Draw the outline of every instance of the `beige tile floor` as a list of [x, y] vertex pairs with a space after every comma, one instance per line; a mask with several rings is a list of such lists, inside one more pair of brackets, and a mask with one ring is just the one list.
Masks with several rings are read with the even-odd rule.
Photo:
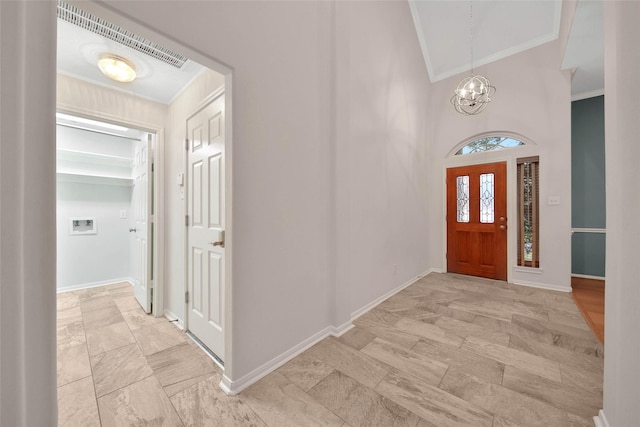
[[478, 426], [506, 427], [547, 426], [577, 427], [593, 426], [591, 419], [602, 406], [603, 350], [581, 316], [569, 294], [513, 286], [500, 282], [447, 274], [430, 274], [354, 321], [355, 327], [339, 338], [327, 338], [235, 397], [225, 395], [219, 388], [221, 370], [171, 322], [145, 315], [135, 301], [128, 283], [58, 294], [58, 379], [59, 425], [64, 426], [361, 426], [408, 426], [419, 427]]

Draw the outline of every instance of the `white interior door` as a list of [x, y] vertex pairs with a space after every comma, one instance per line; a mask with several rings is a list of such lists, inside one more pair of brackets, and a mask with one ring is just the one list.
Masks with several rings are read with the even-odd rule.
[[187, 121], [187, 174], [188, 178], [187, 207], [187, 272], [188, 277], [187, 302], [187, 329], [222, 361], [224, 354], [224, 282], [225, 278], [224, 263], [225, 195], [224, 188], [225, 165], [224, 156], [225, 141], [224, 132], [224, 95], [220, 95]]
[[129, 228], [132, 235], [132, 251], [133, 255], [132, 276], [134, 284], [135, 296], [145, 312], [150, 314], [152, 301], [151, 294], [152, 290], [151, 261], [152, 252], [149, 243], [149, 238], [152, 234], [151, 230], [152, 220], [149, 206], [151, 206], [152, 165], [151, 134], [144, 136], [140, 142], [136, 143], [134, 156], [133, 175], [134, 184], [132, 198], [132, 205], [134, 224]]

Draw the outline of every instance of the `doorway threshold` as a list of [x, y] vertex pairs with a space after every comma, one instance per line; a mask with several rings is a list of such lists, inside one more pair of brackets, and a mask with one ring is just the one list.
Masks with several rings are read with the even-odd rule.
[[186, 331], [186, 335], [197, 345], [224, 371], [224, 362], [201, 341], [194, 335], [190, 331]]

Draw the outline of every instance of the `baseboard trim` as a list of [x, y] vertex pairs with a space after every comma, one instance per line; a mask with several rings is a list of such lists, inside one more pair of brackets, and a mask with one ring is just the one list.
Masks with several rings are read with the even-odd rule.
[[607, 420], [603, 410], [601, 409], [598, 414], [598, 416], [594, 416], [593, 419], [595, 426], [596, 427], [610, 427], [610, 425]]
[[399, 286], [391, 290], [355, 311], [351, 315], [351, 319], [354, 320], [374, 308], [381, 303], [424, 277], [431, 273], [439, 272], [434, 269], [429, 269], [406, 282]]
[[605, 282], [604, 278], [589, 278], [576, 276], [572, 276], [571, 281], [572, 289], [584, 289], [592, 291], [597, 291], [604, 292], [605, 288]]
[[124, 282], [128, 282], [133, 287], [133, 279], [130, 277], [126, 277], [124, 278], [118, 278], [95, 282], [80, 284], [73, 285], [62, 287], [57, 288], [57, 293], [61, 293], [73, 291], [77, 290], [86, 289], [103, 286], [115, 284]]
[[353, 327], [352, 320], [358, 317], [376, 306], [385, 300], [409, 286], [435, 270], [430, 269], [373, 301], [352, 313], [351, 320], [339, 326], [328, 326], [300, 343], [245, 375], [237, 380], [233, 381], [223, 374], [219, 386], [226, 394], [231, 395], [237, 394], [277, 369], [322, 340], [330, 336], [338, 337], [345, 333]]
[[586, 275], [580, 274], [574, 274], [572, 273], [571, 277], [587, 279], [598, 280], [605, 281], [606, 278], [603, 276]]
[[338, 327], [330, 326], [325, 328], [288, 350], [257, 368], [235, 381], [233, 381], [223, 374], [219, 387], [228, 395], [236, 395], [248, 387], [285, 364], [289, 361], [329, 336], [334, 336], [338, 337], [353, 327], [350, 321]]
[[183, 320], [179, 318], [176, 314], [167, 309], [165, 309], [163, 314], [165, 315], [163, 316], [169, 320], [169, 322], [173, 323], [180, 329], [184, 331], [185, 329]]
[[564, 287], [566, 286], [561, 286], [550, 284], [535, 282], [526, 281], [520, 280], [511, 282], [511, 284], [521, 286], [525, 286], [530, 287], [550, 290], [570, 293], [572, 290], [570, 286]]

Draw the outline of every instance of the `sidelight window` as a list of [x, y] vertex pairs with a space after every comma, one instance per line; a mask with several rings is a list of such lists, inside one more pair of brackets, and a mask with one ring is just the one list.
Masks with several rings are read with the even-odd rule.
[[517, 181], [518, 203], [518, 251], [517, 264], [520, 266], [535, 267], [539, 267], [539, 165], [539, 158], [537, 157], [522, 158], [517, 160]]

